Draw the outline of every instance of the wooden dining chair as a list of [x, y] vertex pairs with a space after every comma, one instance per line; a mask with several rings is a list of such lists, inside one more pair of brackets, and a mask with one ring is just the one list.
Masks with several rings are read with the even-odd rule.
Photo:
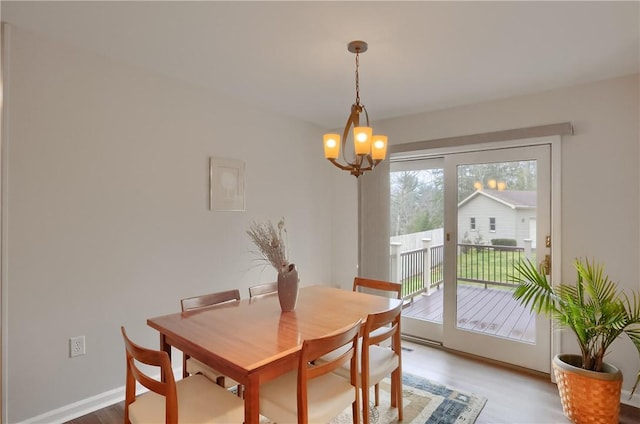
[[[361, 320], [331, 335], [319, 338], [304, 340], [297, 369], [261, 385], [260, 392], [260, 413], [272, 421], [279, 423], [327, 423], [351, 404], [354, 424], [359, 423], [359, 391], [357, 385], [357, 363], [358, 337]], [[315, 360], [326, 353], [347, 345], [343, 353], [329, 361], [316, 365]], [[345, 366], [352, 370], [346, 379], [333, 372]]]
[[[379, 407], [379, 381], [391, 374], [391, 407], [398, 405], [399, 422], [402, 420], [402, 390], [401, 357], [401, 343], [400, 324], [402, 308], [401, 302], [394, 309], [368, 315], [363, 331], [363, 335], [360, 339], [361, 345], [358, 355], [359, 359], [358, 368], [358, 384], [362, 391], [363, 420], [364, 424], [369, 424], [369, 388], [374, 386], [375, 392], [375, 405]], [[351, 369], [343, 367], [335, 372], [345, 378], [350, 376]], [[337, 350], [324, 356], [320, 361], [325, 361], [334, 357], [341, 350]]]
[[253, 286], [249, 288], [249, 293], [250, 299], [255, 299], [273, 293], [277, 293], [278, 289], [277, 288], [277, 282], [270, 283], [266, 283]]
[[[365, 292], [370, 294], [383, 295], [394, 298], [401, 299], [402, 297], [401, 291], [402, 287], [401, 283], [370, 279], [355, 276], [353, 284], [353, 291], [358, 292]], [[374, 390], [375, 398], [375, 406], [379, 405], [379, 384], [375, 384]]]
[[356, 277], [355, 276], [353, 284], [353, 291], [366, 292], [372, 294], [387, 294], [400, 300], [402, 296], [401, 293], [402, 286], [400, 283]]
[[[352, 290], [355, 292], [365, 292], [369, 294], [380, 295], [401, 299], [401, 284], [399, 283], [371, 279], [359, 277], [355, 277]], [[330, 360], [341, 353], [339, 348], [339, 350], [335, 352], [331, 352], [327, 355], [319, 359], [319, 362]], [[375, 383], [374, 392], [375, 406], [379, 405], [379, 384]], [[373, 332], [382, 332], [385, 330], [381, 329]], [[362, 337], [360, 341], [360, 346], [362, 346]]]
[[[378, 383], [387, 376], [391, 374], [391, 406], [398, 408], [398, 421], [403, 421], [402, 365], [401, 356], [401, 331], [400, 327], [402, 308], [401, 304], [390, 310], [378, 313], [369, 314], [365, 323], [360, 354], [360, 386], [362, 390], [363, 414], [363, 424], [369, 424], [369, 387], [376, 385], [375, 405], [379, 407], [379, 398]], [[381, 344], [386, 341], [390, 341], [389, 347]]]
[[[153, 423], [164, 423], [168, 424], [187, 423], [242, 423], [244, 419], [244, 405], [243, 401], [202, 375], [196, 375], [175, 381], [169, 356], [165, 351], [147, 349], [132, 342], [128, 337], [124, 327], [121, 328], [126, 354], [126, 390], [124, 410], [124, 424]], [[164, 376], [163, 381], [152, 377], [140, 369], [139, 364], [155, 367], [159, 367], [159, 375]], [[136, 382], [150, 390], [136, 397]]]
[[[237, 396], [242, 397], [242, 386], [237, 382], [223, 375], [200, 361], [183, 353], [183, 377], [196, 374], [201, 374], [225, 388], [237, 387]], [[240, 294], [238, 289], [217, 292], [183, 299], [181, 301], [182, 312], [197, 310], [203, 308], [240, 300]]]

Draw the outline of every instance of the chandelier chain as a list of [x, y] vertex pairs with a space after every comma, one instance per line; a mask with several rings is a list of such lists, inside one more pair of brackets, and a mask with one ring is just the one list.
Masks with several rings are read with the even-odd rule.
[[359, 52], [356, 52], [356, 69], [355, 73], [356, 85], [356, 105], [360, 105], [359, 86]]

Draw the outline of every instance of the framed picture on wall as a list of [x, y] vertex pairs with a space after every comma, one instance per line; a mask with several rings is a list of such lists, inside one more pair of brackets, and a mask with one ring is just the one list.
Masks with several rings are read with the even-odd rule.
[[233, 159], [210, 157], [209, 176], [210, 184], [209, 209], [215, 211], [245, 211], [245, 166], [244, 161]]

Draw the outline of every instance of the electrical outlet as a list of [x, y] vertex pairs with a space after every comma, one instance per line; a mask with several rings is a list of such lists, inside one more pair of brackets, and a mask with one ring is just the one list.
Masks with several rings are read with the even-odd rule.
[[70, 357], [74, 357], [82, 355], [85, 355], [85, 336], [74, 337], [70, 338]]

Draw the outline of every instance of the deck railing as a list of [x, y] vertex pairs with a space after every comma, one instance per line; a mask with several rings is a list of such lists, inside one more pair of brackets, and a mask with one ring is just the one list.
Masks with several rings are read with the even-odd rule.
[[400, 243], [392, 243], [391, 256], [391, 280], [401, 282], [402, 284], [402, 296], [406, 299], [417, 295], [424, 292], [430, 293], [433, 289], [439, 289], [443, 281], [444, 272], [443, 271], [444, 245], [431, 246], [431, 240], [426, 238], [423, 242], [423, 248], [402, 252], [399, 251]]
[[458, 281], [464, 281], [484, 284], [486, 289], [488, 285], [501, 286], [513, 286], [516, 284], [509, 280], [509, 275], [513, 275], [517, 272], [512, 267], [525, 258], [525, 247], [509, 246], [479, 245], [459, 243], [458, 246], [457, 277]]
[[[461, 281], [484, 284], [486, 289], [489, 285], [498, 286], [514, 286], [507, 276], [514, 274], [513, 265], [523, 259], [532, 257], [531, 240], [526, 240], [525, 247], [482, 245], [458, 243], [457, 280]], [[423, 248], [400, 252], [401, 245], [397, 243], [391, 243], [391, 280], [401, 282], [403, 299], [409, 298], [422, 293], [429, 293], [435, 289], [439, 289], [443, 281], [444, 245], [431, 246], [431, 240], [425, 238]]]

